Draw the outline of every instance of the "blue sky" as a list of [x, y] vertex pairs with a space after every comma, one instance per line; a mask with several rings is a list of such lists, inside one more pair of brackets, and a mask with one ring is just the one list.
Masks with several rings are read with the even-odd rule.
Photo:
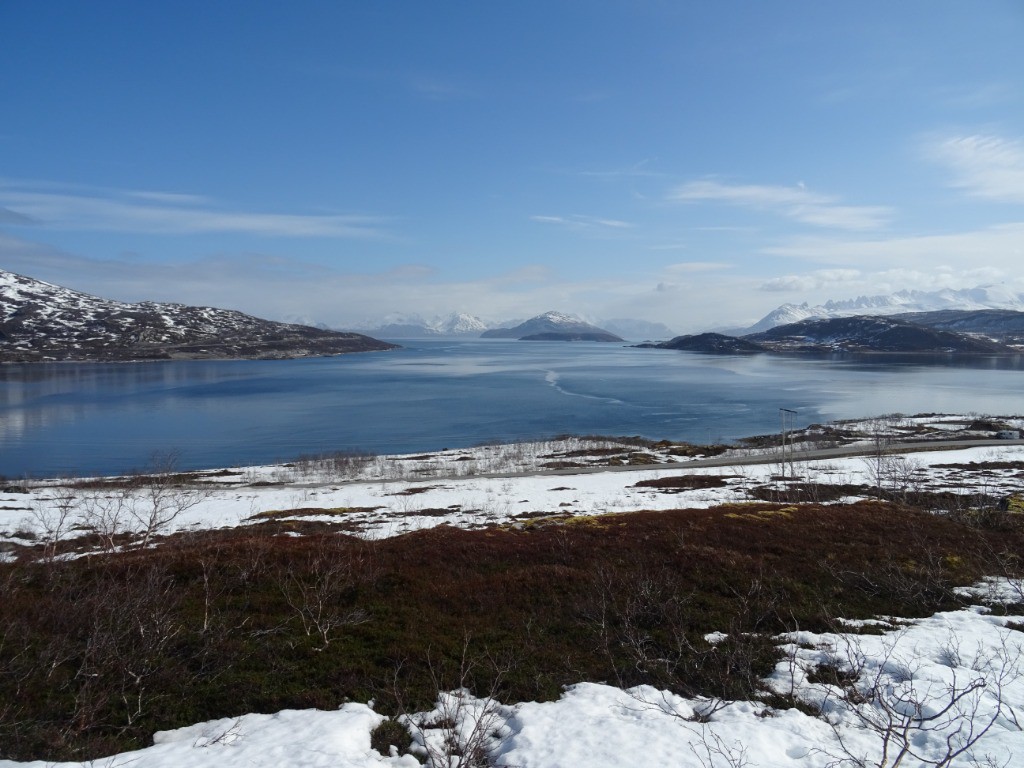
[[344, 326], [394, 313], [442, 314], [461, 310], [495, 320], [526, 317], [552, 308], [598, 319], [631, 317], [663, 322], [679, 332], [754, 320], [783, 302], [817, 301], [901, 290], [1000, 284], [1024, 292], [1024, 7], [1020, 0], [861, 2], [518, 2], [109, 2], [4, 0], [0, 10], [0, 267], [111, 298], [165, 300], [230, 307], [263, 316]]

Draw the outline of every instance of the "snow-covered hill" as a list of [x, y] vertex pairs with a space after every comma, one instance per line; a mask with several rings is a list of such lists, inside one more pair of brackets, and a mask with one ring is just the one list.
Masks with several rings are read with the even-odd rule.
[[446, 316], [438, 316], [428, 320], [418, 315], [393, 314], [375, 322], [367, 321], [357, 325], [358, 330], [377, 336], [388, 338], [473, 337], [477, 337], [491, 326], [476, 316], [461, 312], [454, 312]]
[[1024, 311], [1024, 295], [998, 285], [991, 285], [965, 289], [947, 289], [931, 292], [907, 290], [887, 295], [864, 296], [847, 300], [831, 300], [819, 305], [785, 303], [769, 313], [755, 324], [736, 333], [742, 335], [763, 332], [775, 327], [808, 319], [847, 317], [859, 315], [883, 315], [951, 310], [961, 310], [1004, 309]]
[[104, 299], [0, 269], [0, 362], [29, 362], [49, 360], [97, 360], [102, 361], [152, 359], [236, 358], [290, 358], [387, 349], [393, 346], [362, 335], [262, 320], [237, 311], [154, 302], [128, 303]]

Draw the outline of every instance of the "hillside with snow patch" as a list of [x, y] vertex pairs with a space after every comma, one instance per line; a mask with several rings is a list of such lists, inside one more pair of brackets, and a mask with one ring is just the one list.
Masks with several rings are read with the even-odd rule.
[[237, 311], [154, 302], [126, 303], [97, 297], [0, 269], [0, 362], [158, 360], [162, 359], [291, 358], [390, 349], [394, 346], [360, 334], [338, 332], [259, 319]]

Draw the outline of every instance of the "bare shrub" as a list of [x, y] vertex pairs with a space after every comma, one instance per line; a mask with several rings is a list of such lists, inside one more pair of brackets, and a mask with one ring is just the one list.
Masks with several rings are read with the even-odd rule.
[[[435, 707], [431, 712], [411, 714], [406, 707], [400, 682], [402, 665], [396, 666], [392, 693], [400, 711], [398, 721], [405, 725], [411, 735], [413, 743], [411, 750], [425, 757], [431, 768], [486, 768], [493, 765], [493, 757], [507, 736], [505, 708], [496, 700], [496, 694], [512, 663], [507, 660], [500, 662], [488, 653], [470, 653], [471, 639], [467, 634], [463, 641], [460, 657], [454, 665], [428, 656], [427, 664], [434, 689], [439, 692]], [[481, 699], [473, 696], [470, 686], [472, 680], [481, 674], [490, 680], [489, 690]]]
[[183, 513], [203, 502], [211, 493], [210, 489], [187, 484], [189, 478], [179, 475], [176, 471], [177, 459], [175, 453], [155, 454], [147, 471], [115, 481], [104, 482], [81, 497], [79, 527], [97, 536], [106, 551], [112, 551], [122, 544], [133, 540], [139, 549], [146, 548], [156, 536], [166, 533]]
[[[871, 656], [864, 650], [862, 638], [848, 634], [838, 635], [840, 646], [831, 670], [819, 668], [809, 681], [820, 683], [825, 693], [821, 704], [822, 718], [832, 727], [839, 750], [832, 765], [895, 768], [910, 760], [916, 765], [946, 768], [962, 758], [975, 763], [974, 749], [997, 722], [1002, 719], [1020, 730], [1019, 715], [1004, 697], [1004, 685], [1021, 674], [1021, 649], [1010, 647], [1005, 635], [999, 648], [977, 652], [969, 667], [964, 667], [960, 648], [952, 637], [939, 659], [952, 670], [947, 681], [926, 678], [914, 651], [899, 653], [901, 632], [884, 645], [880, 656]], [[867, 752], [851, 740], [848, 730], [871, 735], [873, 746]]]
[[45, 560], [52, 560], [57, 552], [59, 543], [70, 531], [74, 523], [74, 513], [79, 502], [78, 491], [69, 485], [56, 485], [51, 489], [49, 498], [40, 500], [33, 505], [32, 518], [42, 535], [43, 545], [43, 556]]
[[294, 462], [296, 470], [304, 476], [337, 481], [358, 479], [372, 463], [375, 457], [369, 453], [353, 451], [334, 451], [320, 454], [302, 456]]
[[692, 718], [698, 722], [706, 722], [730, 701], [751, 695], [761, 687], [761, 679], [772, 667], [779, 654], [770, 638], [762, 633], [766, 620], [776, 618], [779, 596], [767, 579], [752, 578], [746, 591], [733, 590], [727, 599], [731, 617], [724, 633], [717, 642], [710, 642], [693, 629], [693, 615], [699, 611], [698, 596], [683, 589], [677, 576], [669, 570], [646, 571], [638, 570], [627, 574], [603, 572], [597, 574], [593, 590], [594, 598], [586, 619], [596, 632], [603, 651], [614, 668], [621, 688], [646, 684], [698, 699]]
[[71, 739], [99, 726], [128, 729], [148, 714], [154, 697], [166, 695], [167, 686], [154, 684], [157, 679], [172, 679], [178, 674], [179, 666], [171, 650], [184, 629], [177, 617], [178, 591], [166, 571], [157, 564], [131, 568], [128, 572], [102, 571], [95, 573], [83, 588], [60, 581], [53, 585], [69, 602], [68, 611], [61, 619], [72, 641], [60, 656], [54, 655], [50, 667], [69, 665], [74, 672], [63, 682], [73, 700], [71, 713], [61, 731], [64, 739]]
[[335, 632], [342, 627], [362, 624], [370, 619], [364, 610], [352, 606], [358, 586], [371, 576], [374, 566], [366, 551], [358, 552], [331, 537], [321, 537], [315, 546], [306, 549], [300, 563], [279, 567], [276, 577], [279, 588], [287, 603], [299, 620], [306, 635], [317, 637], [321, 645], [314, 650], [321, 651], [328, 647]]

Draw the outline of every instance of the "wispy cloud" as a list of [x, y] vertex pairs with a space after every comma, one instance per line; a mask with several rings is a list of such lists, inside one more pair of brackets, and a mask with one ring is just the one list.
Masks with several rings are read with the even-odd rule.
[[0, 207], [0, 224], [29, 225], [37, 223], [31, 217], [4, 207]]
[[813, 192], [801, 184], [794, 186], [749, 185], [724, 183], [713, 179], [707, 179], [690, 182], [677, 187], [669, 193], [669, 200], [688, 203], [707, 202], [718, 202], [750, 209], [771, 212], [805, 224], [821, 227], [848, 230], [868, 230], [883, 227], [893, 215], [890, 208], [878, 206], [853, 206], [841, 204], [838, 198]]
[[723, 262], [684, 262], [680, 263], [672, 264], [664, 268], [666, 272], [676, 274], [687, 274], [711, 272], [732, 269], [734, 265]]
[[663, 177], [667, 175], [663, 172], [650, 169], [650, 160], [646, 159], [625, 167], [604, 170], [592, 170], [574, 171], [578, 176], [605, 179], [636, 178], [652, 178]]
[[409, 77], [409, 86], [415, 94], [427, 100], [440, 101], [448, 101], [471, 97], [471, 92], [464, 87], [449, 80], [432, 75], [417, 74]]
[[936, 90], [936, 97], [950, 107], [958, 109], [980, 109], [1014, 100], [1016, 93], [1016, 89], [1007, 83], [998, 82], [965, 86], [948, 86]]
[[235, 309], [270, 319], [300, 319], [346, 328], [365, 319], [377, 319], [391, 312], [417, 313], [427, 317], [457, 310], [496, 320], [530, 316], [554, 308], [585, 314], [608, 297], [629, 295], [633, 286], [626, 280], [585, 276], [573, 281], [559, 280], [547, 265], [528, 265], [475, 278], [435, 273], [431, 268], [413, 264], [379, 269], [367, 264], [364, 270], [310, 263], [299, 259], [252, 252], [209, 256], [172, 264], [121, 257], [98, 260], [64, 252], [50, 246], [25, 241], [0, 231], [0, 263], [5, 269], [108, 298], [126, 301], [156, 300]]
[[966, 190], [968, 194], [977, 197], [1014, 203], [1024, 203], [1024, 142], [990, 135], [957, 136], [927, 141], [925, 150], [928, 157], [948, 168], [953, 175], [952, 186]]
[[862, 274], [859, 270], [847, 269], [833, 269], [829, 270], [817, 270], [807, 274], [797, 275], [788, 275], [770, 279], [760, 285], [759, 290], [773, 292], [804, 292], [832, 286], [843, 283], [850, 283], [858, 280]]
[[534, 215], [529, 218], [536, 222], [561, 226], [574, 230], [617, 229], [627, 229], [633, 227], [631, 223], [620, 220], [573, 214], [567, 216], [545, 215]]
[[0, 181], [0, 204], [19, 219], [12, 221], [10, 214], [4, 217], [6, 224], [30, 224], [58, 229], [159, 234], [202, 234], [227, 233], [296, 238], [315, 237], [338, 238], [363, 238], [383, 235], [381, 217], [354, 215], [313, 215], [229, 210], [202, 196], [132, 190], [84, 189], [80, 187]]
[[908, 289], [930, 291], [945, 289], [961, 289], [983, 285], [1000, 285], [1007, 293], [1024, 291], [1024, 280], [1011, 272], [991, 266], [969, 267], [942, 265], [927, 269], [897, 268], [874, 271], [848, 270], [816, 270], [806, 273], [785, 275], [762, 282], [757, 289], [770, 294], [787, 292], [800, 294], [795, 300], [821, 302], [827, 299], [848, 299], [857, 296], [884, 295]]
[[1024, 258], [1024, 222], [1004, 224], [976, 230], [932, 235], [905, 236], [880, 239], [855, 239], [812, 237], [796, 238], [788, 242], [764, 248], [760, 251], [766, 255], [801, 259], [820, 264], [832, 264], [842, 268], [854, 266], [861, 268], [888, 268], [894, 264], [924, 272], [945, 267], [960, 269], [977, 268], [981, 262], [988, 266], [1012, 273], [1019, 273], [1019, 266]]

